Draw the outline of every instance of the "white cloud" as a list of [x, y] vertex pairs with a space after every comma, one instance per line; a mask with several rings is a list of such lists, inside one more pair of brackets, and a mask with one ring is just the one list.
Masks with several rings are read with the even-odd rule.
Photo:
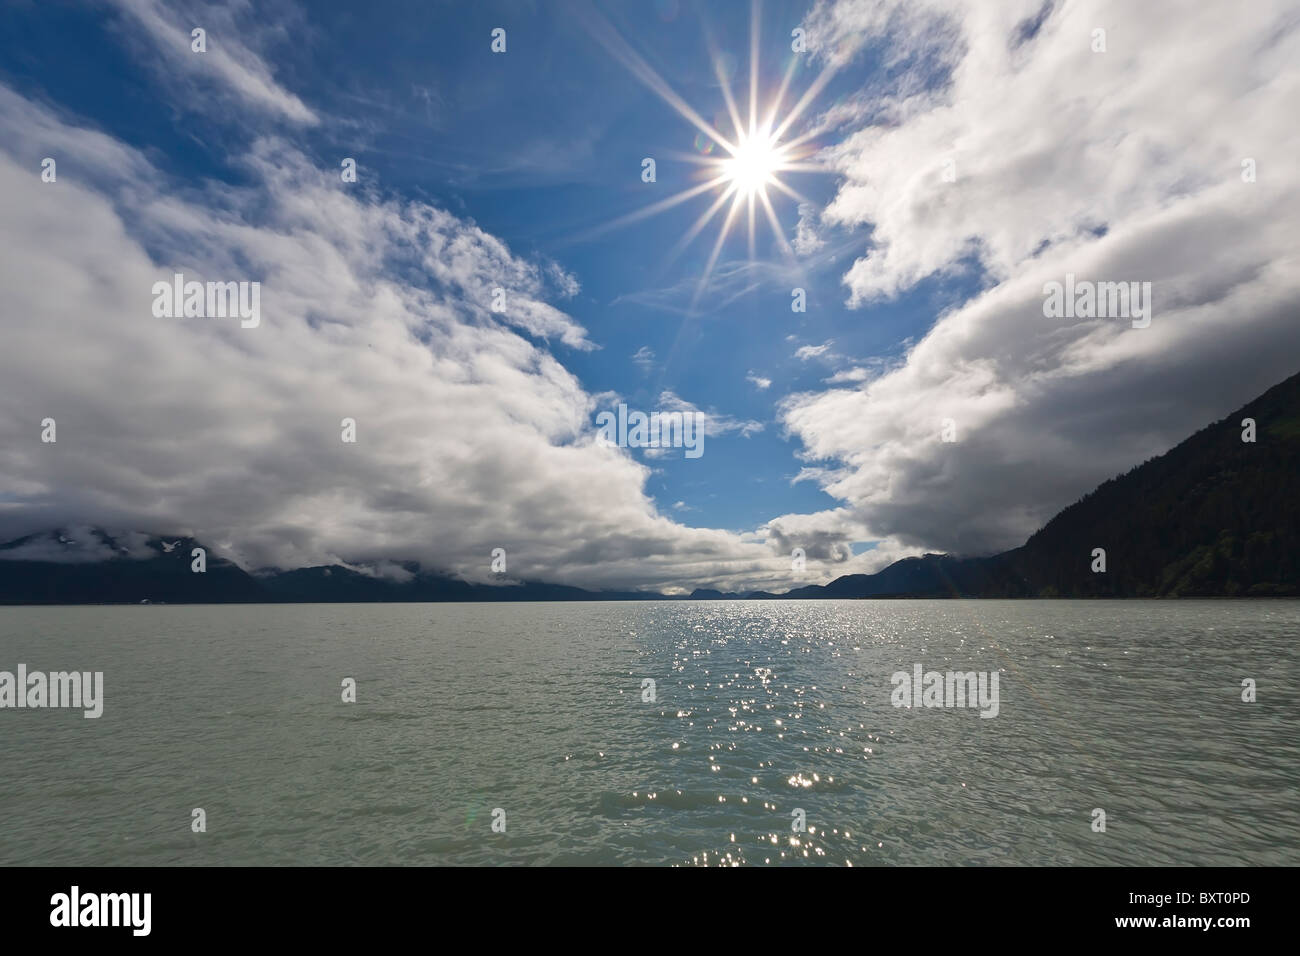
[[[150, 54], [146, 59], [155, 60], [154, 53], [162, 55], [159, 66], [165, 89], [173, 90], [178, 81], [191, 90], [196, 82], [206, 81], [209, 87], [234, 96], [243, 105], [301, 125], [316, 125], [319, 121], [318, 116], [297, 97], [277, 83], [263, 57], [245, 42], [258, 34], [260, 22], [250, 6], [239, 2], [224, 6], [214, 4], [177, 6], [153, 0], [110, 0], [128, 19], [128, 36], [139, 36], [131, 27], [138, 27], [149, 44]], [[206, 31], [206, 52], [192, 51], [192, 32], [196, 27]], [[202, 101], [203, 94], [186, 96], [187, 101]]]
[[792, 246], [798, 256], [807, 256], [816, 252], [825, 246], [825, 241], [820, 235], [816, 207], [809, 203], [800, 203], [798, 207], [799, 218], [796, 228], [796, 234]]
[[828, 341], [820, 345], [807, 345], [799, 347], [794, 354], [795, 358], [801, 361], [808, 361], [815, 358], [818, 359], [831, 360], [837, 357], [834, 353], [830, 352], [833, 341]]
[[860, 382], [864, 382], [869, 378], [871, 373], [868, 369], [861, 367], [854, 367], [836, 372], [831, 376], [825, 380], [829, 384], [840, 384]]
[[[789, 573], [762, 536], [685, 527], [659, 514], [643, 489], [650, 471], [624, 451], [595, 445], [592, 398], [540, 339], [590, 347], [584, 328], [544, 300], [576, 289], [553, 264], [525, 261], [472, 223], [422, 203], [389, 202], [346, 187], [284, 140], [259, 139], [246, 154], [246, 185], [176, 183], [125, 144], [61, 118], [0, 86], [0, 190], [7, 202], [0, 228], [0, 285], [6, 296], [0, 378], [0, 541], [52, 527], [95, 525], [198, 538], [248, 568], [340, 563], [394, 570], [396, 560], [487, 580], [491, 548], [506, 547], [513, 576], [601, 587], [750, 587], [785, 581]], [[261, 326], [243, 330], [236, 321], [153, 317], [152, 285], [178, 271], [197, 281], [261, 281]], [[714, 416], [709, 430], [750, 434], [762, 424]], [[61, 156], [58, 182], [41, 182], [40, 157]], [[490, 288], [499, 284], [509, 292], [504, 316], [491, 311]], [[339, 440], [344, 416], [357, 420], [357, 444]], [[57, 443], [39, 441], [44, 417], [57, 419]]]
[[[1293, 3], [1261, 2], [1245, 17], [1235, 3], [1077, 2], [1053, 6], [1034, 32], [1039, 1], [970, 4], [929, 0], [916, 4], [821, 1], [808, 19], [824, 48], [842, 61], [867, 44], [896, 51], [901, 71], [888, 91], [857, 100], [859, 129], [826, 154], [846, 178], [822, 218], [841, 227], [870, 227], [869, 250], [845, 274], [851, 304], [861, 306], [898, 296], [926, 278], [979, 269], [989, 289], [943, 316], [899, 364], [856, 387], [792, 396], [782, 406], [783, 423], [801, 442], [819, 481], [870, 538], [894, 536], [913, 546], [982, 551], [1017, 545], [1052, 513], [1103, 480], [1155, 454], [1296, 371], [1294, 340], [1300, 281], [1294, 222], [1300, 221], [1300, 195], [1295, 190], [1300, 139], [1290, 118], [1300, 83], [1300, 28]], [[1156, 313], [1149, 329], [1108, 320], [1069, 322], [1042, 317], [1042, 286], [1070, 272], [1094, 280], [1152, 281]], [[1258, 182], [1243, 183], [1240, 163], [1249, 156], [1258, 164]], [[958, 442], [939, 442], [942, 419], [955, 420]], [[1107, 53], [1092, 52], [1092, 30], [1107, 29]], [[957, 181], [944, 182], [943, 161], [952, 156]]]
[[[746, 438], [763, 430], [764, 423], [754, 420], [744, 420], [711, 409], [704, 411], [706, 432], [709, 437], [715, 437], [734, 432]], [[670, 390], [665, 390], [659, 395], [658, 404], [661, 410], [678, 411], [686, 413], [698, 413], [702, 411], [699, 407], [675, 394]]]
[[[485, 579], [491, 547], [507, 547], [512, 575], [595, 586], [788, 587], [790, 547], [808, 550], [811, 580], [878, 567], [918, 548], [983, 551], [1017, 544], [1057, 508], [1292, 373], [1300, 271], [1294, 240], [1298, 138], [1291, 116], [1300, 59], [1293, 5], [1261, 0], [1247, 18], [1229, 3], [1056, 4], [1033, 32], [1039, 2], [818, 2], [807, 22], [823, 58], [842, 65], [870, 47], [888, 71], [821, 117], [819, 127], [851, 133], [822, 155], [844, 178], [827, 209], [799, 211], [814, 247], [824, 227], [870, 239], [845, 278], [849, 302], [863, 307], [902, 295], [925, 279], [977, 270], [987, 291], [946, 314], [898, 361], [841, 370], [822, 389], [782, 401], [781, 423], [804, 447], [801, 473], [843, 504], [815, 515], [783, 515], [748, 535], [685, 527], [658, 513], [644, 489], [650, 471], [625, 451], [595, 446], [590, 419], [597, 404], [550, 348], [593, 349], [584, 327], [554, 304], [579, 293], [579, 281], [554, 262], [525, 260], [466, 218], [352, 189], [294, 144], [259, 131], [256, 119], [299, 128], [323, 119], [275, 79], [258, 31], [226, 29], [250, 14], [244, 5], [209, 10], [209, 54], [190, 54], [186, 15], [148, 0], [116, 0], [185, 101], [203, 109], [202, 90], [253, 109], [237, 153], [246, 185], [178, 183], [131, 147], [0, 87], [0, 285], [6, 293], [0, 391], [0, 534], [91, 524], [200, 537], [249, 566], [348, 562], [396, 575], [407, 559]], [[1150, 329], [1043, 319], [1041, 286], [1065, 275], [1153, 282], [1157, 311]], [[175, 270], [200, 279], [262, 281], [262, 327], [150, 316], [150, 286]], [[721, 264], [700, 306], [715, 309], [761, 286], [789, 286], [789, 266]], [[753, 435], [764, 424], [709, 412], [709, 434]], [[645, 300], [679, 310], [698, 291], [691, 282]], [[838, 359], [828, 342], [795, 351], [801, 361]], [[41, 157], [60, 156], [59, 183], [40, 183]], [[341, 417], [357, 418], [358, 444], [338, 441]], [[41, 444], [39, 421], [58, 419], [59, 443]], [[1089, 49], [1095, 25], [1108, 28], [1107, 53]], [[1242, 158], [1258, 162], [1258, 183], [1240, 182]], [[668, 410], [697, 408], [668, 391], [659, 398]], [[956, 422], [957, 443], [938, 441], [942, 419]], [[495, 287], [508, 290], [505, 313], [489, 308]], [[851, 541], [880, 540], [876, 549], [853, 557]], [[957, 182], [942, 181], [950, 157]]]

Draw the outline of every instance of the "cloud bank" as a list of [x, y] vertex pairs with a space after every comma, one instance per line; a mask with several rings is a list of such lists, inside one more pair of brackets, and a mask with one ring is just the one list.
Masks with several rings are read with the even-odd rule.
[[[1103, 481], [1162, 451], [1297, 370], [1297, 323], [1300, 319], [1297, 169], [1300, 139], [1291, 116], [1300, 86], [1300, 16], [1294, 3], [1262, 2], [1245, 11], [1231, 3], [872, 2], [819, 0], [804, 23], [826, 63], [843, 64], [874, 51], [895, 67], [886, 83], [821, 119], [846, 134], [823, 155], [844, 177], [822, 224], [863, 233], [866, 250], [843, 275], [848, 303], [869, 315], [874, 304], [891, 301], [929, 278], [976, 277], [983, 291], [942, 316], [897, 366], [854, 385], [790, 396], [781, 407], [781, 421], [801, 443], [808, 477], [844, 504], [834, 512], [777, 519], [811, 533], [861, 535], [909, 547], [980, 554], [1016, 546], [1060, 508]], [[1071, 274], [1090, 281], [1150, 281], [1156, 314], [1146, 330], [1121, 321], [1045, 319], [1042, 288]], [[941, 441], [945, 420], [954, 424], [956, 442]]]
[[[591, 398], [552, 350], [594, 348], [585, 329], [555, 304], [579, 292], [578, 280], [554, 263], [523, 259], [471, 221], [424, 203], [402, 201], [341, 180], [338, 170], [274, 131], [285, 117], [306, 122], [317, 114], [273, 81], [269, 68], [248, 48], [229, 49], [217, 66], [188, 53], [188, 41], [157, 4], [123, 3], [160, 49], [185, 41], [178, 82], [216, 82], [230, 98], [264, 106], [272, 116], [229, 150], [241, 183], [177, 181], [141, 151], [68, 115], [0, 86], [0, 190], [7, 198], [0, 226], [0, 286], [6, 291], [5, 348], [0, 351], [0, 535], [7, 539], [41, 529], [100, 527], [199, 538], [248, 568], [413, 560], [475, 580], [489, 580], [492, 548], [507, 549], [509, 577], [614, 587], [736, 586], [779, 579], [783, 563], [758, 535], [689, 528], [660, 515], [643, 488], [651, 470], [624, 450], [596, 445]], [[177, 273], [198, 282], [260, 281], [261, 323], [245, 330], [237, 320], [154, 317], [151, 287]], [[57, 180], [41, 180], [46, 156], [57, 160]], [[44, 419], [56, 421], [56, 442], [41, 441]], [[356, 442], [343, 442], [344, 418], [355, 422]], [[227, 110], [227, 97], [215, 97], [203, 109]], [[719, 429], [751, 426], [719, 419]]]

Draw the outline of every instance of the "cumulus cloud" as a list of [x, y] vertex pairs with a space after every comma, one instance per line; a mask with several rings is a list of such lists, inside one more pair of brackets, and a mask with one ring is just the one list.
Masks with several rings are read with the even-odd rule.
[[[850, 305], [862, 307], [904, 294], [923, 279], [975, 272], [985, 291], [942, 316], [899, 364], [857, 386], [791, 396], [782, 405], [782, 424], [801, 441], [818, 481], [872, 537], [894, 536], [907, 545], [958, 551], [987, 551], [1017, 545], [1051, 514], [1099, 482], [1161, 451], [1297, 370], [1293, 340], [1300, 303], [1300, 270], [1294, 234], [1300, 203], [1295, 187], [1300, 138], [1290, 117], [1300, 84], [1300, 25], [1292, 2], [1260, 2], [1245, 16], [1235, 4], [1080, 2], [1042, 6], [1038, 0], [972, 4], [934, 0], [912, 3], [820, 0], [807, 20], [828, 62], [844, 63], [870, 47], [894, 49], [900, 65], [890, 89], [856, 101], [859, 128], [825, 153], [845, 179], [821, 218], [844, 228], [868, 230], [867, 250], [844, 275]], [[1148, 329], [1113, 320], [1054, 320], [1043, 317], [1043, 286], [1070, 273], [1087, 280], [1152, 282], [1156, 313]], [[945, 418], [955, 423], [957, 442], [939, 440]], [[1256, 182], [1242, 181], [1246, 159], [1255, 163]], [[1105, 30], [1105, 52], [1094, 52], [1098, 28]]]
[[[72, 543], [35, 538], [6, 556], [81, 561], [108, 554], [88, 527], [112, 528], [125, 554], [136, 556], [146, 535], [195, 537], [247, 568], [337, 563], [389, 577], [409, 574], [398, 562], [411, 560], [473, 580], [488, 580], [491, 548], [506, 547], [513, 575], [599, 587], [747, 587], [788, 583], [788, 570], [763, 535], [689, 528], [661, 515], [643, 489], [651, 471], [624, 450], [597, 445], [592, 422], [595, 401], [550, 349], [594, 347], [581, 325], [550, 302], [576, 294], [578, 281], [553, 262], [525, 260], [472, 222], [434, 207], [344, 186], [332, 165], [320, 166], [290, 140], [253, 130], [231, 159], [244, 165], [240, 184], [178, 181], [127, 144], [0, 85], [0, 185], [7, 211], [0, 223], [0, 286], [6, 290], [5, 346], [0, 356], [0, 541], [60, 527]], [[179, 272], [188, 280], [261, 282], [261, 324], [245, 330], [237, 320], [155, 317], [152, 287]], [[762, 425], [717, 415], [709, 432], [750, 434]], [[41, 158], [59, 157], [58, 181], [41, 182]], [[57, 442], [40, 441], [44, 418], [57, 421]], [[341, 441], [345, 417], [356, 422], [356, 443]], [[503, 311], [492, 308], [498, 287], [506, 291]], [[670, 394], [668, 405], [694, 408]]]
[[[1289, 109], [1300, 89], [1298, 29], [1289, 4], [1261, 0], [1246, 18], [1227, 3], [1171, 4], [819, 0], [806, 21], [817, 54], [833, 69], [870, 59], [884, 67], [816, 120], [841, 185], [826, 209], [800, 208], [804, 252], [829, 257], [825, 234], [858, 238], [861, 254], [844, 275], [847, 302], [862, 309], [909, 294], [921, 281], [968, 275], [982, 291], [947, 312], [898, 360], [860, 362], [779, 405], [780, 425], [801, 444], [799, 480], [818, 483], [838, 504], [817, 514], [780, 516], [748, 534], [687, 527], [659, 513], [644, 487], [651, 471], [626, 450], [597, 445], [591, 419], [599, 403], [563, 365], [566, 355], [598, 345], [561, 304], [580, 290], [579, 279], [554, 262], [524, 257], [465, 217], [339, 182], [335, 163], [321, 163], [292, 136], [327, 120], [285, 87], [264, 56], [284, 30], [247, 28], [251, 7], [199, 8], [209, 27], [209, 54], [189, 52], [190, 13], [149, 0], [115, 0], [115, 7], [191, 109], [240, 107], [240, 136], [223, 159], [239, 169], [239, 183], [179, 181], [130, 145], [0, 85], [0, 286], [7, 292], [0, 375], [0, 536], [64, 527], [72, 543], [32, 539], [32, 554], [96, 554], [87, 525], [199, 538], [247, 567], [337, 563], [399, 577], [407, 560], [485, 581], [492, 547], [507, 548], [512, 575], [591, 586], [783, 588], [791, 582], [789, 550], [805, 549], [811, 580], [873, 569], [923, 548], [977, 553], [1015, 545], [1058, 508], [1293, 372], [1300, 269], [1295, 248], [1297, 134]], [[1111, 320], [1045, 320], [1042, 286], [1065, 277], [1152, 282], [1156, 314], [1146, 330]], [[261, 281], [262, 325], [152, 316], [151, 287], [176, 272], [200, 281]], [[703, 298], [712, 309], [762, 285], [789, 285], [790, 265], [722, 264]], [[749, 437], [765, 426], [708, 410], [708, 436]], [[663, 308], [686, 309], [695, 283], [661, 292]], [[839, 359], [828, 342], [796, 351], [802, 361]], [[59, 157], [58, 183], [40, 182], [40, 160]], [[698, 410], [673, 392], [662, 393], [663, 410]], [[57, 419], [58, 443], [40, 442], [40, 421]], [[114, 535], [130, 555], [142, 553], [142, 535]], [[356, 419], [357, 444], [339, 441], [343, 417]], [[1096, 28], [1107, 29], [1107, 52], [1092, 52]], [[1256, 182], [1242, 182], [1241, 162], [1255, 161]], [[948, 420], [958, 440], [939, 439]]]
[[858, 366], [838, 371], [825, 380], [828, 384], [840, 384], [854, 382], [862, 382], [867, 380], [870, 376], [870, 371], [862, 367]]

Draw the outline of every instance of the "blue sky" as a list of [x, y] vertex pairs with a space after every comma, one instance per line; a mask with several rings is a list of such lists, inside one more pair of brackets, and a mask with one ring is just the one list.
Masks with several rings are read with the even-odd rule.
[[[89, 4], [8, 4], [0, 12], [0, 91], [24, 228], [56, 231], [69, 209], [87, 209], [85, 235], [43, 245], [12, 235], [10, 300], [67, 322], [82, 300], [125, 309], [74, 339], [89, 364], [83, 396], [108, 444], [58, 476], [20, 443], [0, 465], [10, 490], [0, 520], [10, 533], [47, 523], [117, 522], [141, 531], [206, 533], [246, 565], [417, 560], [475, 578], [489, 545], [514, 546], [528, 576], [595, 585], [773, 587], [828, 579], [929, 549], [981, 554], [1012, 546], [1096, 482], [1143, 460], [1294, 370], [1280, 343], [1296, 276], [1270, 223], [1295, 153], [1281, 116], [1296, 30], [1281, 2], [1243, 26], [1224, 4], [1175, 18], [1178, 32], [1212, 41], [1191, 50], [1160, 24], [1172, 14], [1099, 1], [1064, 5], [1008, 0], [977, 10], [947, 1], [823, 0], [803, 3], [574, 3], [178, 4], [119, 0]], [[616, 228], [603, 228], [699, 182], [700, 131], [636, 73], [624, 42], [695, 112], [731, 136], [719, 66], [746, 111], [754, 13], [761, 108], [791, 70], [783, 110], [817, 87], [784, 139], [807, 135], [810, 170], [780, 174], [807, 205], [769, 188], [782, 241], [760, 215], [752, 259], [743, 226], [732, 231], [702, 286], [721, 214], [678, 256], [670, 253], [718, 191]], [[139, 325], [130, 284], [186, 267], [265, 282], [271, 330], [255, 341]], [[133, 336], [180, 364], [197, 348], [211, 364], [191, 371], [212, 399], [181, 412], [175, 383], [149, 371], [160, 429], [170, 413], [221, 434], [172, 457], [134, 445], [133, 406], [109, 381], [130, 381]], [[1041, 285], [1068, 272], [1154, 282], [1168, 317], [1144, 337], [1100, 321], [1049, 328], [1040, 317]], [[594, 415], [623, 401], [631, 408], [698, 407], [712, 421], [702, 458], [589, 451]], [[313, 403], [280, 404], [290, 388], [378, 403], [363, 421], [390, 436], [355, 476], [323, 456], [311, 478], [268, 458], [276, 447], [315, 460]], [[72, 400], [39, 374], [38, 347], [68, 355], [68, 337], [40, 342], [36, 319], [23, 328], [7, 408], [14, 419]], [[481, 308], [496, 271], [529, 302], [526, 314], [498, 320]], [[158, 480], [127, 491], [109, 465], [157, 453]], [[227, 462], [269, 472], [256, 505], [240, 501]], [[59, 193], [21, 176], [59, 147]], [[1272, 157], [1253, 189], [1244, 193], [1237, 167], [1243, 155]], [[23, 275], [72, 275], [66, 298], [24, 284]], [[1212, 331], [1214, 306], [1239, 318], [1230, 340]], [[266, 404], [258, 422], [241, 409], [235, 383]], [[790, 580], [791, 548], [808, 552], [809, 578]], [[947, 448], [936, 438], [943, 420], [956, 421], [960, 440]], [[209, 52], [187, 49], [190, 27], [205, 26]], [[341, 158], [357, 159], [359, 182], [338, 182]], [[412, 397], [428, 393], [452, 406], [426, 412]], [[492, 489], [476, 469], [518, 476]], [[807, 312], [791, 312], [792, 288], [806, 289]], [[657, 182], [642, 182], [642, 158], [655, 158]], [[506, 53], [490, 50], [495, 27], [506, 29]], [[806, 53], [790, 49], [796, 27], [809, 37]], [[474, 413], [452, 423], [457, 403], [473, 401]], [[1215, 246], [1242, 230], [1228, 258]]]
[[[586, 238], [593, 230], [699, 182], [696, 167], [673, 156], [695, 149], [697, 129], [648, 88], [584, 27], [581, 5], [568, 17], [511, 3], [460, 4], [396, 3], [380, 17], [344, 4], [315, 4], [276, 50], [276, 77], [333, 120], [302, 137], [323, 166], [345, 155], [357, 159], [360, 179], [383, 192], [419, 197], [469, 218], [522, 254], [551, 258], [579, 279], [583, 290], [565, 309], [588, 329], [598, 350], [558, 352], [591, 393], [616, 392], [633, 408], [653, 409], [665, 389], [719, 415], [761, 424], [763, 430], [712, 436], [701, 459], [661, 458], [647, 489], [665, 511], [682, 501], [692, 524], [742, 531], [784, 511], [818, 511], [835, 504], [814, 482], [792, 482], [801, 467], [774, 414], [775, 403], [791, 392], [814, 389], [837, 370], [896, 357], [960, 291], [932, 286], [867, 310], [847, 310], [842, 263], [864, 248], [863, 236], [834, 236], [838, 253], [717, 283], [690, 305], [722, 219], [721, 214], [672, 262], [668, 252], [715, 197], [716, 190], [649, 218]], [[113, 35], [122, 29], [109, 9], [71, 6], [32, 17], [30, 8], [7, 8], [3, 47], [12, 80], [88, 115], [113, 136], [158, 156], [158, 164], [181, 179], [241, 182], [242, 170], [226, 161], [230, 145], [253, 134], [236, 114], [214, 128], [203, 110], [186, 115], [154, 95], [152, 76]], [[725, 103], [706, 36], [711, 33], [742, 105], [746, 100], [751, 20], [748, 4], [663, 3], [606, 6], [599, 11], [701, 115], [724, 122]], [[769, 2], [760, 11], [760, 102], [767, 104], [793, 61], [790, 106], [821, 72], [812, 58], [791, 53], [791, 35], [809, 5]], [[866, 59], [828, 85], [795, 133], [841, 97], [868, 84], [879, 65]], [[738, 228], [725, 245], [715, 272], [724, 279], [749, 266], [747, 239]], [[815, 201], [828, 202], [836, 183], [829, 173], [787, 173], [788, 184]], [[755, 247], [759, 266], [782, 266], [781, 251], [762, 222]], [[792, 232], [799, 218], [795, 199], [771, 191], [780, 223]], [[507, 28], [507, 53], [490, 52], [491, 30]], [[657, 183], [641, 182], [641, 160], [657, 157]], [[791, 288], [806, 289], [807, 312], [791, 312]], [[800, 346], [832, 346], [815, 359], [795, 358]], [[749, 376], [772, 383], [760, 390]]]

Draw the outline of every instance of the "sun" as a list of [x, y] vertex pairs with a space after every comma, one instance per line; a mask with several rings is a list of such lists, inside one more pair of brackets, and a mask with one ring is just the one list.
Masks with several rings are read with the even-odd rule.
[[719, 171], [725, 175], [727, 183], [735, 188], [738, 194], [747, 199], [776, 182], [775, 174], [781, 171], [783, 166], [783, 152], [776, 144], [769, 134], [757, 134], [740, 138], [733, 155], [719, 160]]
[[808, 199], [783, 180], [786, 173], [827, 173], [832, 171], [814, 161], [816, 126], [794, 136], [794, 126], [819, 96], [836, 71], [837, 65], [829, 62], [796, 102], [787, 106], [785, 100], [800, 57], [791, 58], [775, 91], [765, 98], [760, 94], [759, 43], [760, 2], [752, 0], [747, 117], [743, 117], [722, 58], [708, 37], [714, 67], [726, 110], [715, 124], [704, 120], [599, 13], [584, 19], [584, 25], [611, 54], [698, 131], [694, 153], [676, 153], [675, 158], [700, 167], [695, 184], [587, 232], [586, 239], [657, 214], [701, 195], [712, 193], [714, 198], [667, 255], [671, 262], [721, 213], [722, 222], [700, 277], [693, 304], [708, 285], [711, 273], [733, 228], [744, 228], [737, 220], [747, 220], [749, 259], [755, 261], [756, 220], [765, 218], [786, 261], [794, 262], [794, 252], [781, 224], [773, 199], [809, 203]]

